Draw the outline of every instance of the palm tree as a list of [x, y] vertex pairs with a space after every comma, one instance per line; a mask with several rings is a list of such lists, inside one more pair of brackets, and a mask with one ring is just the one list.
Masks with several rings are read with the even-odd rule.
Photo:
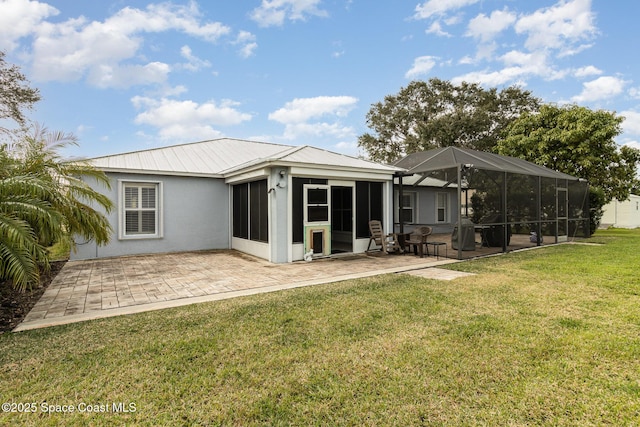
[[48, 255], [44, 247], [66, 239], [73, 247], [73, 236], [77, 235], [87, 240], [92, 239], [99, 244], [106, 244], [110, 239], [112, 229], [105, 215], [114, 208], [110, 199], [92, 188], [84, 179], [93, 179], [109, 188], [110, 184], [108, 177], [85, 161], [64, 161], [58, 151], [66, 146], [78, 144], [74, 135], [60, 132], [49, 132], [44, 128], [36, 126], [31, 134], [24, 136], [10, 148], [4, 146], [0, 151], [0, 278], [10, 279], [15, 287], [24, 289], [38, 281], [40, 268], [48, 268]]
[[48, 261], [46, 249], [40, 242], [41, 238], [53, 238], [60, 228], [62, 217], [45, 201], [52, 193], [49, 184], [36, 176], [28, 175], [10, 176], [5, 173], [11, 169], [11, 161], [3, 150], [1, 154], [2, 174], [0, 181], [0, 277], [10, 279], [15, 287], [22, 290], [39, 280], [39, 265], [48, 269]]

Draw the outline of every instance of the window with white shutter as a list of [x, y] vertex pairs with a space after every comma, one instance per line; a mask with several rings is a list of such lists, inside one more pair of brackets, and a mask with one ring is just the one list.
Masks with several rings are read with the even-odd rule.
[[120, 234], [121, 238], [134, 237], [144, 238], [145, 237], [160, 237], [160, 213], [159, 199], [160, 183], [136, 182], [121, 182], [121, 198], [122, 202], [121, 217], [121, 230]]

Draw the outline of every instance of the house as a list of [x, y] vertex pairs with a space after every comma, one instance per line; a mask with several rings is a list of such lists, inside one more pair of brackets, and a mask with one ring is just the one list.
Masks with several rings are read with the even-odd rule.
[[603, 215], [601, 219], [601, 227], [609, 227], [609, 226], [621, 228], [636, 228], [640, 227], [640, 195], [631, 194], [628, 200], [624, 201], [619, 201], [615, 199], [603, 207]]
[[151, 149], [90, 159], [91, 164], [105, 172], [112, 182], [111, 189], [95, 188], [115, 202], [116, 209], [107, 215], [115, 234], [107, 246], [97, 246], [94, 241], [78, 242], [71, 259], [87, 259], [126, 255], [214, 249], [234, 249], [277, 263], [301, 260], [311, 253], [316, 257], [340, 253], [361, 253], [367, 250], [370, 238], [369, 220], [381, 220], [384, 230], [403, 235], [417, 226], [431, 225], [434, 233], [446, 237], [440, 242], [456, 250], [459, 259], [546, 243], [563, 241], [588, 234], [588, 186], [585, 181], [519, 159], [454, 147], [448, 147], [409, 155], [392, 165], [385, 165], [308, 146], [296, 146], [223, 138], [214, 140]]
[[93, 241], [77, 243], [77, 252], [72, 254], [72, 259], [87, 259], [137, 254], [216, 249], [235, 249], [277, 263], [300, 260], [311, 250], [316, 257], [339, 252], [365, 252], [369, 241], [368, 221], [374, 219], [382, 220], [385, 230], [392, 229], [393, 174], [402, 169], [307, 146], [292, 146], [226, 138], [93, 158], [90, 163], [107, 174], [112, 184], [110, 189], [95, 187], [114, 201], [116, 208], [108, 216], [115, 234], [107, 246], [97, 246]]
[[399, 187], [399, 177], [394, 178], [394, 206], [399, 207], [394, 213], [395, 217], [395, 223], [399, 224], [401, 215], [404, 226], [404, 232], [410, 232], [418, 225], [430, 225], [435, 233], [450, 233], [456, 224], [458, 209], [464, 209], [464, 200], [460, 203], [457, 197], [457, 184], [432, 177], [424, 177], [419, 174], [415, 174], [402, 177], [403, 188], [402, 201], [400, 200]]

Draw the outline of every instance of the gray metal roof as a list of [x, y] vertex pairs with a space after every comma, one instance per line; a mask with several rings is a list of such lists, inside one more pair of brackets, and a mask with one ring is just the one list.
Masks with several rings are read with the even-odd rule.
[[164, 174], [221, 177], [230, 175], [266, 164], [296, 164], [328, 168], [361, 169], [383, 173], [392, 173], [401, 169], [396, 167], [377, 163], [308, 146], [295, 146], [226, 138], [219, 139], [105, 156], [89, 159], [92, 165], [102, 170], [139, 173], [157, 173]]
[[411, 154], [397, 161], [393, 165], [407, 170], [406, 174], [418, 174], [452, 168], [456, 168], [461, 165], [468, 165], [477, 169], [499, 171], [520, 174], [562, 179], [579, 180], [576, 177], [531, 163], [522, 159], [456, 147], [445, 147]]

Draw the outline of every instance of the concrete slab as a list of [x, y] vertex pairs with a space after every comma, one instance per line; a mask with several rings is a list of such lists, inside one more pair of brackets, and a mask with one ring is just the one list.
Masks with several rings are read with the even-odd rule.
[[88, 320], [148, 311], [269, 292], [385, 274], [419, 270], [458, 261], [431, 257], [420, 258], [412, 255], [384, 255], [379, 252], [284, 264], [275, 264], [235, 251], [204, 251], [196, 252], [146, 255], [93, 260], [68, 262], [60, 272], [31, 311], [14, 331], [21, 331]]

